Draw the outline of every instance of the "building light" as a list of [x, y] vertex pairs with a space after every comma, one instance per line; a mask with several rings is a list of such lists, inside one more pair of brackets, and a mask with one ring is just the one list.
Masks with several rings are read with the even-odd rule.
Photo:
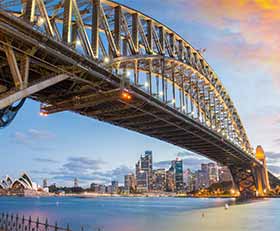
[[173, 98], [171, 102], [172, 102], [172, 104], [176, 103], [176, 100]]
[[130, 77], [131, 73], [128, 71], [126, 71], [125, 75], [126, 77]]
[[145, 88], [148, 88], [149, 87], [149, 83], [147, 82], [144, 83]]
[[76, 45], [80, 46], [81, 44], [81, 42], [78, 38], [76, 41]]
[[39, 17], [37, 21], [37, 25], [40, 26], [45, 23], [45, 19], [43, 17]]
[[110, 58], [106, 56], [105, 58], [104, 56], [104, 63], [107, 64], [110, 62]]
[[160, 91], [159, 94], [161, 96], [163, 96], [163, 91]]

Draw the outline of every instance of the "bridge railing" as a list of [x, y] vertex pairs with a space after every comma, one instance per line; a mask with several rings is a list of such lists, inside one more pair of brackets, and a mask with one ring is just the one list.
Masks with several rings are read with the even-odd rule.
[[3, 231], [54, 231], [71, 231], [71, 230], [68, 224], [66, 228], [61, 227], [60, 228], [56, 222], [55, 225], [48, 224], [48, 219], [47, 218], [44, 222], [39, 220], [39, 218], [38, 217], [35, 221], [31, 216], [27, 217], [23, 216], [19, 216], [18, 214], [14, 215], [15, 214], [2, 213], [0, 216], [0, 230]]
[[[33, 218], [30, 216], [25, 216], [23, 215], [21, 216], [17, 214], [16, 215], [12, 213], [0, 213], [0, 231], [71, 231], [75, 229], [70, 228], [69, 224], [66, 225], [66, 227], [58, 226], [57, 222], [54, 223], [56, 224], [50, 224], [47, 218], [45, 220], [37, 218]], [[94, 231], [104, 231], [104, 227], [88, 225], [86, 226], [82, 226], [78, 229], [81, 231], [89, 230]]]

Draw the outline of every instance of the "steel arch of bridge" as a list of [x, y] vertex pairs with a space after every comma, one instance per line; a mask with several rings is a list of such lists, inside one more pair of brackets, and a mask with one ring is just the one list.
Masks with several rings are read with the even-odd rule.
[[[202, 56], [200, 52], [192, 47], [188, 42], [166, 26], [140, 12], [114, 2], [105, 0], [66, 0], [62, 1], [54, 0], [47, 1], [39, 0], [30, 0], [20, 1], [5, 0], [0, 2], [1, 10], [10, 11], [19, 18], [29, 22], [35, 30], [39, 30], [55, 40], [64, 44], [86, 57], [96, 62], [105, 69], [110, 71], [126, 81], [127, 81], [156, 98], [207, 127], [238, 147], [251, 156], [253, 152], [241, 120], [233, 103], [216, 74]], [[18, 75], [14, 79], [14, 86], [19, 89], [24, 88], [24, 83]]]

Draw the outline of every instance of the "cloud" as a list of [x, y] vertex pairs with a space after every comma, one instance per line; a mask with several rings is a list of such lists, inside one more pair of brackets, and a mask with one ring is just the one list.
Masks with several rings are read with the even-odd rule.
[[265, 152], [266, 156], [269, 160], [274, 160], [272, 161], [279, 160], [280, 162], [280, 153], [274, 152]]
[[[210, 160], [204, 157], [198, 155], [191, 152], [186, 151], [184, 152], [180, 152], [176, 154], [177, 157], [181, 157], [183, 160], [184, 169], [185, 168], [189, 168], [194, 170], [196, 169], [200, 169], [201, 163], [206, 163], [211, 162]], [[171, 165], [171, 160], [165, 160], [163, 161], [155, 162], [154, 165], [154, 167], [159, 168], [163, 168], [168, 169]]]
[[48, 158], [34, 158], [33, 160], [37, 162], [44, 163], [58, 163], [58, 161]]
[[54, 140], [55, 136], [53, 133], [46, 131], [35, 129], [30, 129], [24, 132], [20, 131], [16, 131], [12, 136], [12, 142], [17, 144], [22, 145], [34, 151], [48, 151], [52, 150], [52, 147], [51, 146], [46, 144], [46, 141]]
[[51, 139], [55, 138], [55, 135], [53, 133], [46, 131], [42, 131], [35, 129], [30, 129], [28, 130], [28, 134], [29, 134], [31, 138], [38, 140], [38, 139], [42, 140]]
[[[83, 186], [89, 186], [89, 184], [93, 182], [98, 183], [109, 184], [112, 180], [116, 180], [123, 184], [124, 180], [124, 175], [134, 171], [134, 170], [124, 165], [119, 166], [115, 168], [111, 169], [103, 170], [107, 162], [100, 160], [91, 159], [87, 157], [82, 156], [78, 157], [69, 157], [64, 164], [61, 165], [61, 167], [54, 169], [31, 170], [33, 174], [47, 177], [53, 182], [59, 183], [62, 185], [69, 185], [69, 186], [73, 185], [73, 181], [76, 177]], [[35, 158], [36, 161], [44, 161], [47, 163], [58, 163], [52, 159], [44, 158]]]
[[268, 168], [274, 175], [279, 176], [280, 176], [280, 166], [278, 165], [268, 165]]
[[29, 145], [31, 142], [26, 134], [18, 131], [16, 133], [15, 131], [14, 138], [15, 142], [19, 144], [22, 144]]
[[87, 157], [70, 157], [69, 159], [68, 157], [67, 163], [65, 163], [62, 167], [62, 169], [65, 169], [66, 171], [73, 172], [86, 172], [91, 170], [97, 170], [101, 168], [106, 162], [101, 160], [97, 160], [91, 159]]
[[164, 0], [164, 2], [172, 5], [176, 11], [176, 17], [182, 21], [193, 22], [197, 25], [201, 25], [208, 29], [211, 33], [202, 35], [210, 37], [205, 42], [209, 50], [217, 57], [226, 58], [234, 65], [240, 68], [251, 69], [255, 70], [254, 66], [258, 65], [258, 70], [262, 69], [266, 71], [266, 75], [272, 78], [280, 87], [280, 80], [279, 76], [280, 72], [278, 65], [280, 57], [280, 30], [279, 26], [280, 18], [280, 4], [279, 0], [237, 0], [233, 1], [223, 0], [215, 0], [211, 1], [201, 0], [188, 1], [182, 0]]

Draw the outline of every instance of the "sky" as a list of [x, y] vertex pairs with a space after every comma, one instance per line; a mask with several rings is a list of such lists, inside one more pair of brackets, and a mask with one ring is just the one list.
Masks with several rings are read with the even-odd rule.
[[[171, 28], [183, 37], [197, 49], [206, 49], [203, 55], [218, 75], [235, 104], [253, 147], [261, 144], [267, 154], [269, 167], [275, 174], [280, 175], [280, 90], [280, 71], [279, 67], [280, 53], [280, 0], [214, 0], [210, 1], [200, 0], [120, 0], [119, 2], [136, 9], [158, 20]], [[156, 167], [167, 166], [169, 161], [179, 156], [184, 159], [185, 167], [198, 168], [200, 163], [208, 160], [177, 147], [143, 135], [91, 119], [67, 112], [60, 113], [45, 117], [39, 117], [39, 104], [29, 99], [12, 124], [7, 128], [0, 130], [0, 155], [2, 159], [0, 163], [0, 176], [10, 175], [15, 178], [23, 171], [28, 172], [34, 180], [41, 184], [43, 178], [47, 178], [50, 183], [56, 183], [60, 185], [72, 185], [76, 176], [80, 181], [81, 185], [87, 186], [90, 182], [103, 182], [107, 183], [115, 179], [123, 182], [123, 175], [134, 170], [135, 163], [145, 150], [152, 150]]]

